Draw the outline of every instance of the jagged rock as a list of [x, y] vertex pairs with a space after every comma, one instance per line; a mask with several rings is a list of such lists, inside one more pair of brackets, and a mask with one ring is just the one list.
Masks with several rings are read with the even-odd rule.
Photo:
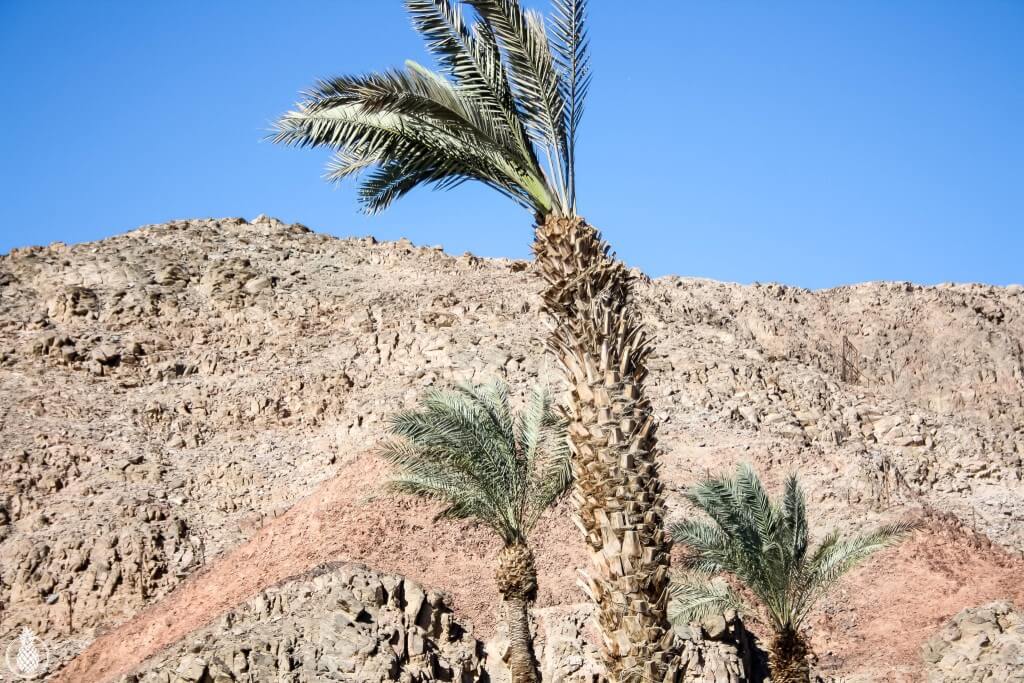
[[57, 290], [46, 302], [47, 315], [52, 319], [64, 322], [70, 322], [76, 317], [97, 317], [99, 309], [99, 300], [95, 292], [90, 288], [73, 285]]
[[358, 564], [335, 564], [322, 567], [259, 594], [245, 604], [223, 616], [217, 625], [195, 633], [122, 679], [139, 683], [164, 682], [167, 670], [175, 672], [171, 683], [207, 681], [246, 682], [287, 680], [296, 683], [339, 681], [418, 683], [439, 680], [466, 683], [488, 680], [482, 667], [483, 645], [453, 619], [441, 593], [425, 592], [418, 584], [404, 577], [379, 573]]
[[929, 683], [1021, 683], [1024, 679], [1024, 614], [1006, 602], [995, 602], [980, 607], [963, 610], [946, 623], [923, 647], [923, 658], [927, 666]]
[[180, 662], [178, 666], [175, 670], [175, 674], [179, 679], [190, 683], [202, 681], [207, 672], [207, 665], [205, 661], [197, 657], [191, 656], [186, 656]]

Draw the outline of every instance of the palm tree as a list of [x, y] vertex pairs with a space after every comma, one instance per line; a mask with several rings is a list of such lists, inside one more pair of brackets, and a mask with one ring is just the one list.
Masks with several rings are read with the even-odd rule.
[[630, 275], [597, 231], [578, 215], [575, 170], [576, 142], [590, 80], [585, 0], [556, 0], [549, 23], [536, 12], [523, 10], [518, 0], [406, 0], [407, 9], [440, 66], [439, 73], [409, 61], [404, 69], [321, 80], [276, 124], [275, 142], [303, 147], [324, 147], [335, 151], [326, 178], [335, 182], [362, 174], [359, 195], [367, 212], [376, 213], [421, 184], [446, 189], [468, 181], [482, 182], [533, 213], [536, 269], [544, 281], [544, 305], [554, 324], [548, 343], [564, 370], [570, 393], [568, 412], [575, 481], [576, 522], [593, 552], [586, 590], [597, 604], [606, 672], [610, 679], [674, 680], [678, 666], [666, 613], [671, 536], [664, 529], [664, 499], [657, 466], [656, 426], [644, 388], [650, 344], [632, 304]]
[[554, 410], [548, 393], [536, 387], [524, 412], [515, 415], [510, 406], [508, 385], [500, 382], [477, 388], [464, 386], [454, 391], [431, 390], [422, 400], [418, 409], [398, 413], [391, 422], [392, 438], [383, 445], [382, 454], [397, 470], [391, 485], [398, 491], [437, 500], [445, 505], [439, 518], [472, 518], [492, 528], [505, 544], [499, 555], [496, 580], [504, 602], [509, 631], [511, 676], [514, 683], [532, 683], [539, 680], [529, 625], [529, 608], [536, 598], [537, 578], [533, 554], [527, 543], [527, 537], [545, 510], [564, 493], [572, 481], [564, 420]]
[[[766, 624], [774, 635], [768, 651], [772, 683], [806, 683], [811, 679], [807, 656], [810, 652], [801, 627], [813, 607], [846, 572], [873, 553], [890, 546], [918, 526], [914, 523], [898, 522], [852, 538], [842, 538], [836, 531], [827, 535], [815, 549], [810, 547], [804, 494], [794, 474], [786, 479], [782, 504], [769, 498], [758, 476], [749, 465], [739, 465], [734, 478], [708, 478], [685, 494], [688, 500], [711, 518], [711, 522], [689, 519], [670, 527], [675, 540], [691, 549], [685, 561], [689, 571], [673, 584], [669, 610], [672, 623], [686, 624], [731, 608]], [[715, 574], [728, 573], [743, 587], [741, 593]], [[744, 595], [754, 598], [750, 604]]]

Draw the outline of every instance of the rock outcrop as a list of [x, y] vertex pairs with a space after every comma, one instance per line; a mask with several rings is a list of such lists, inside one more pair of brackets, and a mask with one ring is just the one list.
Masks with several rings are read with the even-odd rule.
[[995, 602], [980, 607], [963, 610], [950, 620], [923, 648], [923, 657], [928, 666], [928, 682], [934, 683], [1024, 683], [1024, 614], [1005, 602]]
[[359, 564], [323, 566], [304, 576], [266, 590], [239, 607], [223, 615], [217, 624], [198, 632], [122, 679], [123, 683], [257, 683], [265, 681], [287, 681], [291, 683], [316, 683], [320, 681], [358, 681], [362, 683], [449, 681], [468, 683], [484, 680], [482, 644], [461, 626], [447, 607], [443, 595], [402, 577], [375, 572]]

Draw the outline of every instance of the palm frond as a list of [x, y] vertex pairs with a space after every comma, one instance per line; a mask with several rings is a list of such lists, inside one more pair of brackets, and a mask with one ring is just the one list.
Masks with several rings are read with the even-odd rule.
[[[700, 575], [730, 574], [753, 593], [777, 629], [799, 628], [814, 605], [847, 571], [874, 552], [893, 544], [917, 526], [913, 523], [896, 523], [852, 539], [843, 539], [837, 532], [827, 535], [808, 557], [808, 527], [805, 497], [794, 474], [786, 479], [781, 505], [771, 500], [755, 471], [747, 465], [739, 465], [733, 478], [708, 478], [689, 490], [685, 497], [710, 518], [710, 522], [685, 520], [672, 526], [671, 531], [676, 541], [691, 549], [685, 564]], [[713, 589], [687, 579], [687, 588], [678, 593], [678, 600], [693, 599], [696, 611], [707, 610], [725, 603], [725, 589], [720, 586]]]
[[690, 549], [691, 553], [684, 558], [683, 563], [687, 568], [706, 573], [714, 573], [724, 571], [725, 567], [736, 564], [730, 555], [735, 551], [731, 539], [717, 525], [694, 519], [687, 519], [669, 526], [669, 532], [676, 542]]
[[552, 47], [546, 32], [543, 18], [534, 11], [524, 11], [517, 0], [465, 0], [475, 9], [497, 40], [507, 64], [510, 83], [531, 140], [544, 151], [549, 160], [546, 171], [551, 185], [555, 190], [564, 212], [569, 213], [568, 200], [564, 170], [568, 144], [565, 118], [567, 106], [564, 99], [561, 75], [555, 64]]
[[771, 583], [766, 564], [762, 562], [765, 539], [754, 521], [754, 517], [744, 504], [744, 500], [734, 479], [724, 478], [707, 478], [684, 495], [691, 503], [711, 517], [714, 522], [730, 538], [731, 544], [729, 560], [729, 569], [754, 591], [768, 594]]
[[800, 577], [800, 598], [794, 606], [794, 623], [800, 625], [816, 602], [834, 586], [842, 576], [875, 553], [898, 544], [905, 537], [920, 527], [918, 522], [904, 521], [880, 527], [870, 532], [853, 538], [843, 539], [835, 532], [830, 533], [822, 542], [809, 559]]
[[361, 76], [343, 76], [321, 81], [304, 93], [303, 107], [309, 114], [347, 104], [359, 104], [367, 113], [384, 112], [417, 118], [422, 124], [431, 124], [452, 134], [466, 137], [497, 152], [508, 153], [501, 120], [492, 116], [487, 110], [479, 108], [476, 102], [466, 97], [441, 76], [410, 60], [406, 62], [406, 70], [393, 70]]
[[807, 570], [810, 576], [814, 577], [813, 583], [825, 584], [835, 580], [855, 565], [876, 552], [892, 546], [921, 525], [915, 522], [899, 522], [881, 527], [866, 534], [845, 540], [832, 535], [817, 549], [808, 562]]
[[591, 79], [588, 32], [586, 28], [587, 0], [554, 0], [554, 12], [552, 16], [552, 43], [557, 65], [562, 74], [562, 98], [565, 104], [566, 153], [565, 160], [569, 208], [575, 213], [576, 207], [576, 182], [575, 173], [576, 143]]
[[414, 66], [405, 73], [378, 74], [360, 79], [334, 79], [307, 93], [308, 99], [278, 120], [272, 140], [278, 143], [303, 147], [327, 147], [341, 152], [327, 176], [332, 179], [342, 179], [375, 165], [405, 166], [405, 173], [394, 167], [378, 176], [376, 186], [360, 192], [370, 212], [387, 207], [388, 202], [369, 203], [368, 198], [380, 196], [384, 178], [395, 182], [395, 178], [451, 187], [452, 181], [478, 180], [502, 192], [524, 206], [539, 211], [551, 201], [542, 180], [524, 171], [523, 160], [514, 158], [487, 136], [487, 123], [481, 118], [473, 116], [456, 95], [439, 86]]
[[670, 600], [668, 606], [668, 620], [675, 625], [684, 626], [701, 620], [708, 616], [721, 614], [731, 609], [746, 615], [756, 616], [755, 612], [723, 579], [713, 579], [705, 573], [691, 572], [675, 578], [670, 587]]
[[414, 27], [426, 39], [428, 49], [438, 60], [442, 68], [455, 82], [460, 92], [482, 112], [500, 122], [501, 129], [497, 139], [512, 141], [517, 150], [527, 156], [533, 153], [526, 141], [525, 129], [518, 115], [517, 107], [500, 54], [483, 41], [476, 32], [467, 27], [461, 9], [461, 3], [450, 0], [406, 0], [406, 6], [413, 20]]
[[458, 386], [457, 391], [467, 396], [473, 404], [486, 414], [488, 427], [494, 430], [494, 436], [501, 440], [503, 444], [512, 445], [516, 443], [515, 421], [510, 403], [510, 388], [504, 381], [495, 381], [483, 387], [476, 387], [469, 385]]
[[534, 387], [526, 410], [520, 421], [518, 440], [523, 458], [531, 478], [530, 487], [533, 511], [526, 523], [531, 529], [543, 512], [565, 494], [572, 482], [572, 477], [569, 442], [567, 436], [567, 422], [553, 407], [551, 396], [542, 386]]
[[[523, 417], [512, 411], [509, 387], [501, 381], [483, 386], [463, 386], [453, 391], [431, 390], [420, 400], [418, 408], [397, 413], [390, 421], [391, 438], [382, 443], [381, 454], [395, 469], [394, 487], [400, 491], [425, 497], [445, 504], [440, 515], [446, 517], [475, 517], [493, 528], [506, 543], [523, 542], [541, 515], [566, 490], [569, 455], [564, 423], [558, 417], [542, 389], [535, 389], [533, 402]], [[528, 446], [522, 439], [525, 434], [533, 434], [534, 443]]]
[[809, 541], [809, 531], [806, 514], [806, 501], [796, 475], [792, 474], [785, 479], [782, 514], [784, 522], [783, 541], [787, 549], [786, 555], [791, 559], [786, 571], [794, 569], [803, 565]]
[[[394, 161], [387, 162], [375, 168], [359, 187], [359, 197], [367, 213], [378, 213], [421, 184], [430, 183], [450, 182], [454, 176], [439, 170], [424, 159], [417, 169], [410, 165]], [[333, 171], [328, 175], [337, 176], [337, 172]]]
[[[358, 76], [341, 76], [319, 81], [304, 94], [301, 103], [280, 118], [270, 139], [277, 143], [303, 147], [329, 147], [334, 153], [325, 177], [332, 182], [365, 176], [358, 195], [366, 212], [379, 212], [421, 184], [445, 190], [469, 181], [484, 183], [540, 217], [555, 213], [563, 215], [575, 212], [575, 142], [590, 77], [584, 0], [557, 0], [549, 38], [543, 17], [533, 11], [524, 11], [517, 0], [405, 0], [414, 25], [440, 66], [440, 74], [410, 61], [404, 69]], [[463, 6], [473, 7], [473, 17], [463, 16]]]
[[489, 493], [480, 489], [476, 481], [463, 474], [444, 467], [421, 466], [407, 469], [404, 474], [395, 478], [389, 483], [391, 488], [398, 492], [427, 498], [443, 504], [443, 509], [438, 513], [437, 518], [475, 518], [496, 529], [500, 527], [502, 521], [494, 515], [494, 510]]
[[789, 582], [790, 576], [787, 572], [788, 556], [782, 536], [783, 528], [782, 512], [771, 500], [757, 474], [749, 464], [743, 463], [738, 466], [732, 485], [737, 515], [746, 519], [749, 537], [757, 539], [759, 547], [755, 573], [751, 573], [751, 588], [766, 604], [769, 610], [776, 614], [783, 615], [788, 611]]
[[456, 391], [432, 390], [425, 395], [421, 403], [423, 410], [400, 413], [394, 419], [394, 434], [408, 438], [415, 444], [434, 448], [460, 465], [478, 472], [480, 477], [498, 489], [506, 488], [511, 484], [514, 473], [511, 461], [510, 445], [495, 433], [494, 426], [486, 417], [481, 407], [472, 397]]

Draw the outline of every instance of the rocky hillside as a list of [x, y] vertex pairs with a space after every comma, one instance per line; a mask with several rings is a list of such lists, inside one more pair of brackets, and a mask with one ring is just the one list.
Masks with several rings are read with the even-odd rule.
[[[504, 376], [523, 388], [530, 381], [559, 382], [543, 351], [544, 322], [530, 263], [448, 255], [440, 248], [331, 237], [262, 217], [251, 223], [240, 219], [184, 221], [149, 227], [96, 243], [18, 249], [0, 259], [0, 632], [5, 644], [25, 625], [39, 633], [62, 664], [98, 641], [65, 671], [64, 681], [127, 674], [167, 646], [187, 648], [189, 632], [243, 647], [214, 633], [225, 613], [261, 622], [240, 606], [277, 583], [331, 562], [355, 562], [447, 594], [445, 606], [480, 642], [482, 662], [500, 648], [491, 568], [497, 548], [485, 532], [470, 525], [432, 525], [430, 508], [380, 491], [384, 471], [370, 454], [388, 414], [409, 404], [427, 386]], [[994, 600], [1024, 600], [1024, 481], [1024, 292], [1019, 286], [868, 284], [817, 292], [778, 285], [746, 286], [670, 277], [638, 283], [639, 304], [659, 343], [651, 365], [651, 390], [662, 424], [663, 466], [674, 514], [686, 514], [677, 491], [702, 473], [752, 460], [771, 483], [798, 468], [812, 493], [816, 528], [848, 528], [909, 515], [930, 519], [928, 529], [903, 548], [878, 558], [848, 580], [813, 625], [820, 672], [849, 680], [885, 680], [882, 670], [920, 681], [925, 665], [920, 649], [954, 613]], [[572, 526], [556, 510], [538, 536], [541, 582], [540, 634], [563, 634], [568, 649], [554, 659], [579, 662], [563, 679], [582, 681], [590, 661], [585, 611], [573, 572], [586, 561]], [[744, 654], [736, 647], [712, 658], [726, 672]], [[694, 641], [717, 651], [706, 631]], [[124, 633], [146, 634], [127, 644]]]

